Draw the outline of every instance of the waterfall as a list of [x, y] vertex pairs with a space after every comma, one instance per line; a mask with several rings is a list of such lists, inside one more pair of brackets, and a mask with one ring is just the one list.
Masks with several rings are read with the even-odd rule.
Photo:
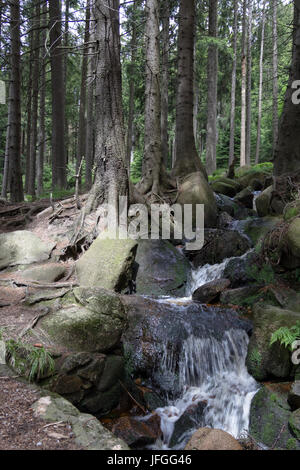
[[183, 343], [176, 362], [177, 353], [169, 348], [165, 347], [159, 367], [161, 376], [170, 376], [177, 374], [181, 392], [179, 398], [169, 402], [168, 406], [155, 410], [161, 418], [161, 427], [163, 434], [163, 440], [157, 442], [154, 448], [168, 449], [170, 440], [173, 433], [175, 424], [190, 406], [194, 407], [201, 402], [205, 402], [205, 408], [199, 422], [195, 421], [195, 426], [183, 434], [176, 447], [182, 448], [193, 431], [200, 427], [206, 426], [223, 430], [238, 438], [248, 429], [248, 423], [251, 400], [258, 388], [257, 383], [248, 373], [245, 365], [248, 343], [248, 336], [244, 330], [232, 329], [225, 332], [224, 336], [219, 340], [213, 337], [199, 338], [191, 335]]

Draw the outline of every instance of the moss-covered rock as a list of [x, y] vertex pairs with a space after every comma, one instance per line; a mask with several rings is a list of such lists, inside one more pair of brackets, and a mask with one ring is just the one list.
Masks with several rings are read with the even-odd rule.
[[283, 254], [281, 258], [281, 264], [286, 267], [290, 269], [298, 268], [300, 265], [300, 218], [297, 218], [292, 221], [289, 226], [285, 238], [284, 243]]
[[50, 313], [40, 320], [36, 328], [50, 338], [54, 344], [67, 348], [72, 351], [99, 352], [104, 352], [117, 346], [126, 324], [124, 307], [117, 295], [112, 292], [101, 289], [90, 289], [78, 288], [73, 292], [78, 300], [78, 304], [65, 305], [64, 307], [57, 311]]
[[292, 366], [290, 358], [290, 351], [276, 342], [270, 346], [271, 334], [281, 327], [285, 326], [290, 327], [300, 320], [300, 313], [268, 305], [256, 304], [253, 310], [253, 326], [254, 324], [253, 334], [250, 340], [246, 362], [249, 373], [254, 376], [257, 380], [264, 380], [271, 377], [284, 378], [288, 378], [291, 372]]
[[278, 223], [283, 220], [279, 217], [265, 216], [267, 217], [256, 218], [245, 220], [243, 223], [243, 230], [248, 237], [250, 238], [254, 245], [262, 241], [266, 234], [275, 227]]
[[292, 413], [289, 419], [289, 425], [292, 433], [299, 441], [300, 443], [300, 409], [298, 409]]
[[125, 442], [112, 434], [112, 433], [102, 426], [100, 422], [92, 415], [82, 413], [69, 402], [62, 397], [49, 395], [41, 398], [34, 403], [32, 407], [36, 416], [47, 423], [60, 422], [65, 422], [70, 424], [77, 444], [87, 450], [130, 450]]
[[211, 189], [212, 188], [214, 192], [219, 193], [223, 195], [225, 195], [229, 197], [233, 197], [236, 195], [237, 191], [235, 187], [231, 184], [225, 183], [227, 182], [216, 180], [218, 181], [214, 181], [211, 185]]
[[284, 449], [300, 449], [300, 442], [296, 440], [294, 435], [289, 428], [289, 421], [292, 414], [285, 399], [278, 394], [265, 387], [262, 387], [253, 398], [250, 410], [249, 433], [258, 443], [262, 443], [269, 448]]
[[181, 296], [185, 295], [187, 279], [191, 268], [189, 263], [185, 256], [169, 242], [165, 240], [139, 240], [136, 258], [136, 267], [137, 271], [136, 280], [136, 290], [138, 294], [158, 296], [160, 295]]
[[[217, 209], [214, 195], [212, 189], [201, 172], [196, 172], [187, 176], [182, 182], [180, 186], [179, 197], [178, 195], [177, 203], [182, 205], [187, 204], [191, 204], [194, 206], [197, 204], [204, 204], [204, 211], [205, 227], [215, 227], [217, 220]], [[193, 211], [193, 221], [195, 226], [195, 214]]]
[[284, 206], [283, 214], [284, 220], [287, 221], [296, 217], [300, 215], [300, 201], [298, 198], [297, 200], [287, 203], [285, 207]]
[[264, 190], [261, 194], [256, 197], [255, 202], [257, 212], [260, 217], [264, 217], [270, 214], [270, 206], [271, 198], [273, 190], [273, 186], [270, 186]]
[[253, 192], [251, 188], [248, 187], [243, 189], [235, 195], [234, 200], [241, 203], [242, 204], [246, 207], [250, 209], [254, 208], [253, 207], [253, 200], [254, 196]]
[[37, 262], [43, 261], [48, 259], [55, 245], [55, 243], [48, 242], [47, 244], [30, 231], [17, 231], [0, 235], [0, 269], [10, 266], [31, 264]]
[[128, 286], [128, 282], [132, 279], [132, 268], [134, 261], [137, 248], [137, 242], [130, 239], [125, 240], [113, 239], [103, 239], [98, 237], [79, 260], [76, 264], [76, 271], [79, 282], [81, 286], [90, 287], [100, 287], [120, 292]]

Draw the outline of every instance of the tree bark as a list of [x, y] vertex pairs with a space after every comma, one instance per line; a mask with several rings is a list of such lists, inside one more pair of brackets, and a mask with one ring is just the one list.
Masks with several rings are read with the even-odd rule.
[[230, 133], [229, 156], [229, 166], [234, 162], [235, 156], [235, 121], [236, 99], [236, 80], [237, 58], [237, 41], [238, 23], [237, 25], [238, 17], [238, 0], [234, 0], [234, 19], [233, 42], [233, 57], [232, 72], [231, 95], [231, 99], [230, 122]]
[[[207, 127], [206, 150], [206, 171], [210, 176], [216, 169], [216, 156], [217, 134], [217, 92], [218, 70], [218, 49], [216, 44], [210, 44], [208, 50], [208, 58], [207, 75], [208, 85], [207, 116]], [[210, 0], [209, 5], [209, 37], [215, 39], [217, 36], [217, 18], [218, 0]]]
[[293, 174], [300, 169], [300, 135], [299, 131], [300, 113], [300, 104], [292, 97], [296, 90], [292, 86], [294, 81], [299, 80], [300, 74], [300, 13], [295, 3], [294, 26], [294, 41], [291, 66], [288, 86], [286, 91], [284, 105], [279, 128], [278, 138], [274, 154], [274, 175], [278, 176], [289, 173]]
[[122, 104], [120, 49], [119, 20], [119, 0], [96, 0], [92, 7], [92, 15], [95, 22], [95, 40], [97, 45], [96, 58], [95, 123], [95, 146], [96, 174], [95, 181], [86, 206], [86, 212], [90, 212], [103, 202], [110, 202], [117, 210], [119, 195], [126, 196], [128, 192], [128, 177], [125, 162], [125, 139]]
[[163, 161], [166, 168], [168, 167], [169, 146], [168, 125], [168, 121], [169, 101], [168, 97], [169, 89], [169, 58], [170, 36], [169, 30], [170, 22], [170, 7], [169, 0], [163, 0], [162, 17], [162, 57], [161, 80], [161, 133], [162, 151]]
[[10, 13], [11, 17], [10, 22], [11, 52], [11, 77], [10, 88], [11, 86], [10, 97], [11, 101], [10, 106], [10, 112], [9, 121], [10, 125], [9, 140], [10, 183], [10, 197], [12, 202], [19, 202], [23, 200], [23, 191], [21, 169], [21, 108], [20, 91], [21, 83], [20, 60], [20, 5], [19, 0], [10, 0]]
[[[82, 64], [81, 83], [80, 96], [79, 119], [78, 139], [78, 143], [76, 165], [76, 175], [78, 172], [82, 159], [86, 157], [85, 153], [86, 149], [86, 121], [87, 117], [86, 113], [87, 89], [86, 83], [87, 81], [87, 67], [88, 59], [87, 52], [84, 47], [83, 53]], [[89, 36], [90, 10], [87, 4], [86, 12], [85, 25], [84, 44], [88, 44]], [[79, 187], [81, 184], [81, 175], [79, 175], [78, 181]]]
[[197, 153], [193, 128], [193, 107], [194, 101], [193, 96], [194, 58], [194, 40], [195, 4], [195, 0], [180, 0], [179, 21], [178, 46], [178, 66], [177, 89], [176, 112], [175, 151], [175, 163], [171, 174], [176, 177], [183, 177], [193, 172], [200, 171], [206, 176], [206, 172]]
[[279, 121], [278, 116], [278, 46], [277, 23], [277, 1], [274, 0], [272, 10], [272, 26], [273, 36], [272, 34], [273, 42], [273, 57], [272, 61], [273, 85], [273, 141], [273, 157], [274, 159], [274, 154], [277, 142], [278, 136], [278, 125]]
[[265, 10], [266, 4], [264, 0], [262, 15], [262, 19], [261, 42], [260, 52], [259, 73], [259, 85], [258, 108], [258, 113], [257, 132], [256, 153], [255, 164], [259, 163], [260, 146], [261, 136], [261, 129], [262, 107], [262, 102], [263, 80], [263, 67], [264, 47], [265, 25]]
[[240, 166], [246, 165], [246, 68], [247, 70], [246, 63], [246, 29], [247, 21], [246, 17], [247, 13], [247, 0], [244, 0], [243, 7], [243, 15], [242, 38], [241, 66], [241, 127], [240, 150]]
[[95, 78], [95, 48], [93, 43], [94, 39], [94, 33], [95, 25], [94, 25], [91, 7], [91, 0], [88, 0], [88, 7], [90, 10], [89, 39], [88, 57], [87, 74], [87, 107], [86, 130], [86, 147], [85, 151], [86, 159], [86, 189], [89, 190], [92, 186], [92, 170], [94, 158], [94, 100]]
[[252, 113], [251, 102], [252, 80], [252, 27], [253, 5], [253, 0], [248, 0], [248, 26], [247, 49], [247, 78], [246, 101], [246, 164], [251, 166], [251, 117]]
[[43, 171], [44, 167], [45, 147], [45, 116], [46, 108], [45, 110], [46, 90], [46, 63], [44, 50], [44, 46], [46, 39], [46, 29], [44, 29], [47, 24], [47, 3], [45, 2], [42, 9], [42, 19], [41, 23], [43, 27], [41, 37], [42, 48], [41, 57], [40, 93], [39, 112], [39, 121], [38, 144], [38, 154], [36, 170], [37, 174], [37, 196], [41, 196], [43, 189]]
[[35, 3], [35, 18], [33, 38], [33, 66], [32, 77], [34, 86], [32, 88], [32, 120], [30, 136], [30, 156], [29, 165], [28, 188], [28, 193], [35, 198], [36, 161], [37, 140], [38, 134], [37, 126], [38, 114], [38, 95], [39, 87], [40, 43], [40, 1], [38, 0]]
[[65, 147], [65, 134], [64, 130], [65, 124], [65, 108], [64, 65], [63, 54], [60, 48], [62, 43], [61, 36], [62, 34], [60, 0], [52, 0], [49, 2], [50, 30], [50, 43], [51, 75], [52, 107], [52, 137], [51, 141], [52, 151], [52, 183], [53, 189], [56, 187], [62, 189], [66, 187], [66, 170]]
[[135, 15], [136, 9], [136, 5], [135, 5], [132, 13], [133, 17], [132, 25], [132, 33], [130, 46], [131, 50], [131, 55], [129, 71], [130, 76], [129, 95], [129, 100], [128, 121], [127, 125], [126, 148], [126, 165], [128, 169], [128, 172], [130, 172], [131, 157], [132, 152], [133, 132], [134, 119], [135, 99], [135, 80], [134, 73], [135, 69], [137, 40], [137, 28]]

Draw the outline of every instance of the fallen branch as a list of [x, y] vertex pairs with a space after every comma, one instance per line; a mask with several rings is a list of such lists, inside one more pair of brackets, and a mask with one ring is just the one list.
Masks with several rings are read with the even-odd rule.
[[3, 286], [10, 285], [14, 285], [23, 287], [42, 288], [56, 288], [71, 287], [69, 288], [75, 287], [79, 285], [77, 282], [72, 282], [54, 283], [44, 284], [37, 282], [18, 281], [18, 280], [13, 279], [11, 280], [4, 280], [0, 281], [0, 285], [5, 285]]
[[147, 412], [143, 406], [138, 402], [137, 401], [128, 390], [123, 383], [119, 380], [119, 382], [121, 386], [132, 400], [142, 411], [146, 416]]

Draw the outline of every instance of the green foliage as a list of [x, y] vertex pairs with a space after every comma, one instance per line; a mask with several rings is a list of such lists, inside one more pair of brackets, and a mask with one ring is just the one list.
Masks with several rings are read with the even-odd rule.
[[300, 321], [297, 321], [296, 324], [289, 328], [290, 327], [282, 327], [278, 329], [272, 334], [270, 342], [270, 346], [276, 342], [278, 342], [283, 346], [291, 350], [292, 350], [292, 346], [294, 342], [295, 341], [299, 339], [300, 339]]
[[55, 364], [53, 359], [49, 352], [44, 349], [44, 347], [38, 348], [31, 345], [10, 339], [6, 342], [7, 360], [18, 373], [27, 377], [30, 382], [37, 381], [47, 374], [53, 373], [55, 368]]
[[261, 266], [254, 264], [252, 265], [247, 266], [246, 271], [248, 275], [259, 283], [262, 284], [272, 284], [274, 281], [275, 277], [274, 272], [271, 265], [267, 264], [264, 264]]

